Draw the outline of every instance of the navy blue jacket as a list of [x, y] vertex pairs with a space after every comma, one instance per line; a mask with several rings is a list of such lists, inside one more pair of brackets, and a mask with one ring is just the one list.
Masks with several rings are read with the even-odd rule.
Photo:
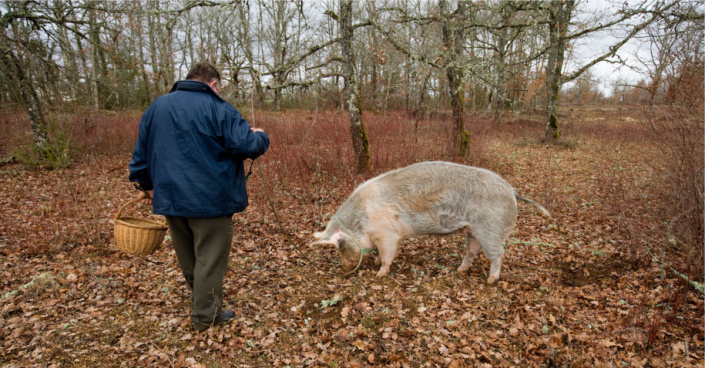
[[176, 82], [170, 93], [156, 99], [143, 114], [139, 127], [139, 135], [129, 167], [130, 173], [129, 180], [136, 183], [144, 190], [154, 190], [153, 207], [154, 214], [188, 217], [214, 217], [231, 215], [244, 210], [248, 204], [243, 160], [254, 159], [265, 153], [269, 146], [269, 137], [263, 132], [251, 132], [249, 124], [233, 106], [225, 101], [206, 84], [191, 80]]

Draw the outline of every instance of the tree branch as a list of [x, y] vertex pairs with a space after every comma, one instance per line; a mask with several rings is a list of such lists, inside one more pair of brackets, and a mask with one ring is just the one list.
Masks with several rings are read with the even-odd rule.
[[[589, 68], [602, 61], [603, 61], [609, 57], [615, 56], [617, 51], [632, 38], [638, 33], [651, 24], [662, 15], [660, 11], [650, 11], [651, 17], [640, 24], [635, 26], [632, 30], [626, 37], [616, 44], [610, 47], [608, 52], [603, 54], [572, 73], [568, 75], [561, 77], [561, 83], [573, 81]], [[677, 4], [677, 2], [673, 2], [667, 5], [662, 11], [668, 10]]]
[[386, 40], [392, 44], [396, 49], [406, 55], [411, 59], [431, 66], [439, 69], [443, 69], [446, 67], [430, 60], [425, 56], [416, 54], [407, 49], [397, 42], [391, 35], [391, 31], [386, 31], [376, 22], [372, 21], [372, 25], [384, 36]]

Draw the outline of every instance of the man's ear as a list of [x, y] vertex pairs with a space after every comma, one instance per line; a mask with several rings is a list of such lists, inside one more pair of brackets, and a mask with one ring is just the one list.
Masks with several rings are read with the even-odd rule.
[[218, 80], [217, 79], [213, 79], [206, 85], [209, 85], [215, 92], [219, 94], [220, 92], [220, 84]]

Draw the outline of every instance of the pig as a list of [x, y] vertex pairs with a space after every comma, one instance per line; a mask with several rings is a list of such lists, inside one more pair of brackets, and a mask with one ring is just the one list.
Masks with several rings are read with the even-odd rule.
[[511, 186], [497, 174], [485, 169], [448, 162], [434, 161], [418, 163], [382, 174], [359, 185], [337, 211], [323, 232], [314, 233], [315, 241], [310, 245], [333, 245], [341, 254], [343, 272], [349, 272], [370, 256], [370, 250], [378, 250], [377, 265], [381, 266], [375, 276], [382, 277], [388, 274], [391, 264], [399, 252], [400, 241], [406, 237], [422, 235], [450, 234], [461, 231], [465, 234], [467, 252], [457, 272], [465, 272], [482, 249], [491, 262], [488, 284], [492, 284], [499, 279], [504, 249], [502, 244], [516, 223], [517, 215], [517, 199], [537, 207], [543, 215], [550, 217], [549, 211], [532, 200], [519, 196]]

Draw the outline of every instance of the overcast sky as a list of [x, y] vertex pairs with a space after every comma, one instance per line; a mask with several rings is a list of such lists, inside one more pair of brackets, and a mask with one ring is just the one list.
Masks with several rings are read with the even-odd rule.
[[[618, 80], [630, 84], [634, 84], [645, 77], [644, 76], [625, 66], [605, 62], [601, 62], [592, 67], [590, 70], [598, 82], [598, 87], [606, 96], [610, 96], [613, 83]], [[567, 65], [567, 72], [576, 70], [579, 62], [580, 66], [600, 55], [608, 50], [608, 47], [618, 42], [617, 37], [605, 36], [591, 40], [584, 45], [579, 45], [575, 52], [575, 57]], [[635, 52], [640, 48], [636, 41], [633, 40], [623, 46], [618, 53], [624, 59], [628, 61], [633, 61]]]
[[[623, 39], [627, 32], [622, 27], [607, 31], [597, 32], [579, 41], [575, 46], [573, 57], [566, 63], [565, 72], [569, 73], [584, 65], [610, 49], [608, 48]], [[599, 82], [598, 87], [606, 96], [611, 95], [612, 84], [618, 80], [633, 84], [645, 77], [627, 67], [606, 62], [601, 62], [594, 66], [590, 70]], [[581, 10], [575, 20], [581, 21], [596, 17], [610, 18], [615, 15], [617, 9], [624, 4], [624, 1], [601, 0], [583, 0], [578, 5]], [[638, 39], [632, 39], [619, 50], [618, 54], [625, 60], [633, 62], [635, 52], [642, 54], [648, 50], [648, 46]], [[628, 1], [632, 3], [641, 3], [641, 1]]]

